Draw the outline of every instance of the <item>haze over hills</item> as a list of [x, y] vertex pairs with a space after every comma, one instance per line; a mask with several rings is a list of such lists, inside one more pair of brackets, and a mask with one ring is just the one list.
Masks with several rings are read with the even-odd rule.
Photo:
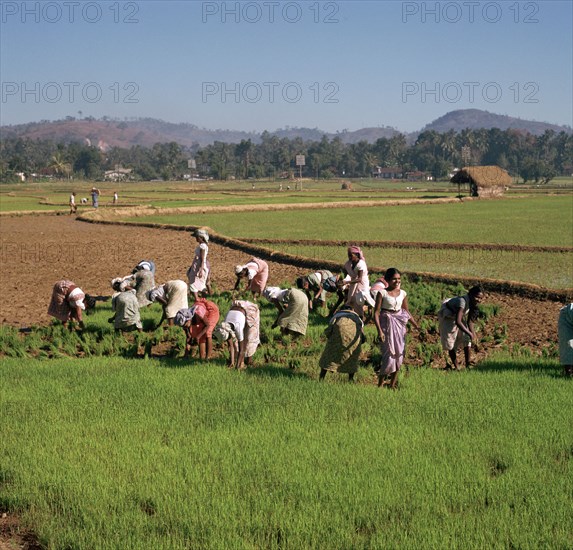
[[[229, 143], [235, 143], [249, 139], [255, 143], [261, 142], [261, 134], [234, 130], [212, 130], [201, 128], [189, 123], [172, 123], [150, 118], [145, 118], [130, 120], [121, 120], [104, 117], [100, 120], [89, 118], [77, 120], [69, 116], [66, 120], [50, 121], [43, 121], [11, 126], [1, 126], [0, 130], [2, 139], [19, 138], [51, 140], [57, 142], [84, 142], [105, 149], [116, 146], [126, 148], [137, 145], [149, 147], [158, 142], [164, 143], [173, 141], [189, 148], [196, 148], [219, 141]], [[537, 135], [543, 134], [547, 130], [572, 133], [572, 127], [552, 124], [500, 115], [477, 109], [465, 109], [452, 111], [426, 125], [420, 132], [405, 134], [409, 142], [413, 142], [421, 131], [432, 130], [442, 133], [451, 130], [458, 132], [464, 129], [497, 128], [504, 130], [511, 128]], [[330, 139], [337, 136], [345, 143], [356, 143], [363, 140], [373, 144], [378, 138], [388, 138], [400, 134], [399, 130], [388, 127], [374, 127], [364, 128], [354, 131], [343, 130], [335, 133], [324, 132], [317, 128], [287, 128], [268, 133], [277, 137], [293, 139], [299, 137], [305, 141], [319, 141], [324, 136]]]

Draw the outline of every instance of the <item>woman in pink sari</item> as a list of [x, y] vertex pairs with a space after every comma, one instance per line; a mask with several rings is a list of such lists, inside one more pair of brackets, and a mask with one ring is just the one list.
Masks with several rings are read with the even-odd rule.
[[401, 289], [401, 272], [393, 267], [386, 271], [384, 278], [388, 285], [386, 289], [382, 289], [377, 293], [374, 314], [374, 320], [381, 343], [382, 360], [378, 374], [378, 387], [382, 386], [385, 378], [389, 378], [389, 387], [395, 390], [397, 383], [397, 376], [403, 362], [405, 354], [405, 340], [407, 329], [407, 324], [410, 320], [417, 329], [419, 327], [409, 311], [406, 292]]
[[248, 282], [248, 289], [252, 292], [255, 300], [257, 296], [262, 294], [266, 286], [269, 274], [268, 264], [263, 260], [253, 257], [246, 265], [237, 265], [235, 268], [235, 272], [237, 279], [234, 288], [235, 291], [239, 289], [240, 285], [242, 279], [246, 278]]

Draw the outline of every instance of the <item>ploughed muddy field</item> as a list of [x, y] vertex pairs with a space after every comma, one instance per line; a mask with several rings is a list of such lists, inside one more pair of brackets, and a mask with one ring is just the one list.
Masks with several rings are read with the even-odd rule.
[[[186, 271], [191, 262], [196, 242], [190, 233], [160, 229], [93, 224], [78, 221], [72, 216], [40, 215], [36, 216], [4, 217], [0, 219], [1, 247], [0, 322], [19, 327], [50, 323], [47, 309], [54, 281], [64, 278], [71, 279], [87, 293], [104, 296], [111, 295], [110, 281], [113, 277], [126, 275], [141, 259], [153, 259], [157, 265], [156, 279], [159, 284], [172, 279], [186, 279]], [[529, 347], [535, 353], [557, 341], [556, 322], [561, 303], [488, 292], [486, 302], [500, 304], [501, 310], [496, 319], [497, 324], [506, 324], [508, 332], [506, 342], [510, 347], [515, 343]], [[248, 254], [210, 243], [209, 256], [212, 267], [212, 279], [215, 290], [230, 290], [234, 283], [234, 265], [248, 261]], [[286, 282], [294, 282], [296, 276], [311, 271], [269, 261], [270, 270], [269, 285], [279, 285]], [[345, 258], [345, 249], [341, 246], [340, 256], [342, 264]], [[488, 351], [484, 349], [479, 352], [477, 359]], [[193, 224], [192, 215], [187, 223]]]

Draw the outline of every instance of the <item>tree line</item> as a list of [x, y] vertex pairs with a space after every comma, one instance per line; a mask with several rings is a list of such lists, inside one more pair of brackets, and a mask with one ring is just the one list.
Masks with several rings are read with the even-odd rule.
[[[395, 168], [404, 175], [430, 176], [435, 180], [444, 179], [456, 167], [480, 165], [498, 165], [524, 182], [544, 183], [559, 175], [570, 175], [573, 170], [573, 134], [548, 130], [539, 137], [526, 132], [510, 129], [504, 131], [494, 128], [441, 133], [431, 130], [420, 133], [414, 144], [408, 144], [405, 136], [400, 134], [371, 143], [363, 141], [346, 145], [338, 136], [329, 139], [326, 135], [319, 141], [305, 141], [301, 138], [281, 138], [268, 132], [262, 134], [258, 144], [249, 139], [236, 143], [215, 142], [209, 146], [186, 148], [175, 142], [157, 143], [151, 147], [135, 146], [128, 148], [112, 147], [104, 151], [90, 145], [74, 142], [67, 143], [19, 138], [4, 139], [0, 144], [0, 179], [4, 182], [19, 181], [19, 174], [36, 177], [75, 178], [103, 180], [105, 172], [121, 167], [131, 169], [130, 180], [172, 180], [195, 175], [204, 178], [224, 179], [271, 178], [297, 176], [300, 170], [295, 164], [295, 155], [305, 155], [302, 177], [321, 179], [370, 177], [380, 168]], [[195, 168], [189, 168], [191, 159], [195, 161]]]

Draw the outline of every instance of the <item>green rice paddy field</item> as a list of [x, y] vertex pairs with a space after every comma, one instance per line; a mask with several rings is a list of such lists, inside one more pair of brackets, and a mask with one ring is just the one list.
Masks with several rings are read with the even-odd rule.
[[549, 196], [461, 202], [457, 203], [408, 205], [314, 210], [218, 213], [153, 216], [146, 217], [146, 221], [180, 224], [207, 225], [221, 234], [246, 238], [322, 239], [335, 240], [388, 240], [405, 241], [487, 243], [521, 245], [573, 246], [573, 196]]
[[[390, 206], [287, 211], [245, 212], [148, 216], [144, 221], [182, 225], [207, 225], [219, 233], [247, 240], [251, 238], [285, 239], [289, 240], [306, 239], [353, 241], [394, 241], [440, 243], [466, 243], [566, 247], [573, 248], [573, 196], [536, 196], [524, 198], [511, 198], [487, 201], [468, 201], [457, 203]], [[396, 247], [366, 247], [365, 252], [369, 265], [381, 267], [395, 266], [406, 271], [442, 273], [465, 276], [474, 276], [531, 283], [550, 288], [571, 288], [573, 284], [573, 251], [558, 252], [517, 250], [455, 250], [446, 246], [436, 249]], [[344, 251], [337, 247], [271, 243], [270, 248], [303, 256], [345, 262]]]
[[21, 514], [23, 525], [31, 527], [45, 548], [181, 549], [186, 548], [570, 548], [573, 544], [573, 425], [570, 421], [571, 382], [560, 378], [556, 361], [511, 358], [502, 354], [471, 372], [449, 374], [424, 368], [409, 372], [398, 393], [336, 380], [324, 383], [270, 366], [243, 373], [228, 371], [220, 364], [197, 365], [178, 360], [133, 360], [110, 358], [21, 362], [10, 358], [0, 364], [2, 431], [0, 458], [0, 508]]

